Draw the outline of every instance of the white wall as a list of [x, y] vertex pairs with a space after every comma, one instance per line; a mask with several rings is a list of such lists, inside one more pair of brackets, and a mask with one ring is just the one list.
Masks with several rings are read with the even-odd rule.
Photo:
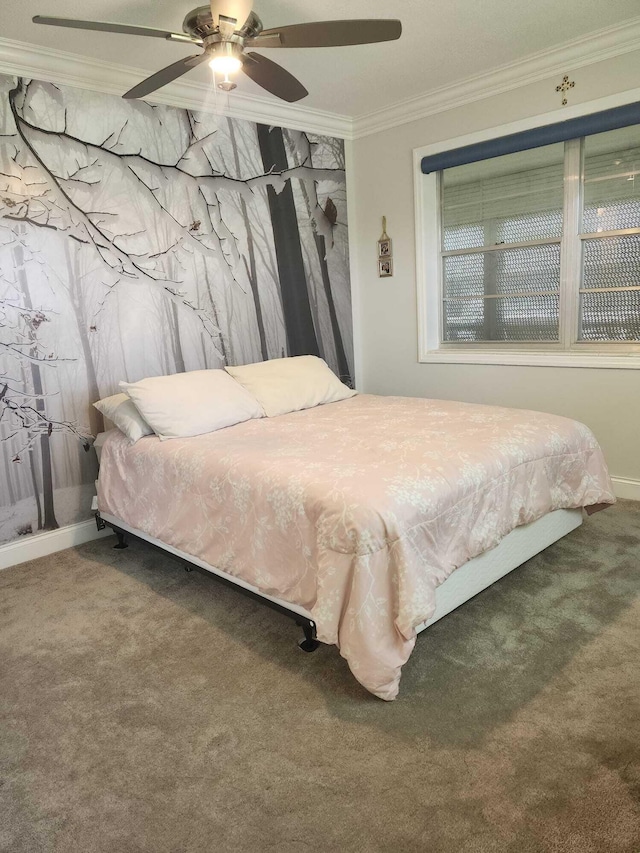
[[[640, 370], [437, 364], [420, 364], [417, 360], [416, 277], [412, 149], [558, 109], [558, 120], [563, 119], [559, 95], [554, 91], [559, 79], [549, 79], [355, 140], [352, 151], [350, 242], [355, 276], [353, 283], [360, 389], [370, 393], [427, 396], [535, 409], [575, 418], [591, 426], [601, 443], [613, 476], [637, 481], [640, 498]], [[570, 104], [585, 102], [640, 87], [640, 51], [567, 72], [576, 85], [570, 93]], [[380, 235], [382, 214], [387, 216], [387, 231], [393, 240], [394, 278], [378, 279], [376, 267], [376, 241]]]

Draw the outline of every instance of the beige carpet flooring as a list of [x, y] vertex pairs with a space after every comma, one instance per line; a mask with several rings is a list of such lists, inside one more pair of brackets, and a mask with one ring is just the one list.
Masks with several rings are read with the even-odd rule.
[[0, 850], [14, 853], [138, 853], [353, 851], [422, 851], [432, 853], [640, 853], [640, 503], [619, 502], [422, 634], [405, 672], [399, 700], [384, 704], [361, 689], [334, 648], [322, 647], [312, 655], [298, 651], [299, 629], [290, 621], [197, 573], [186, 574], [172, 559], [139, 542], [117, 552], [112, 537], [0, 572]]

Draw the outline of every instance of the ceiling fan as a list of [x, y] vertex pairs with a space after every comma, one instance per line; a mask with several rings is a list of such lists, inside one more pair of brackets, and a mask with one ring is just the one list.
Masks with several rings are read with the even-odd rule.
[[210, 6], [201, 6], [189, 12], [183, 21], [183, 34], [141, 26], [41, 16], [34, 16], [33, 23], [151, 37], [197, 45], [205, 48], [202, 52], [182, 59], [155, 73], [125, 93], [123, 97], [128, 99], [144, 97], [208, 60], [214, 71], [225, 76], [218, 86], [227, 92], [237, 87], [228, 75], [241, 70], [251, 79], [267, 91], [288, 102], [296, 102], [309, 93], [296, 78], [281, 66], [248, 48], [299, 48], [354, 45], [380, 42], [398, 39], [402, 31], [401, 21], [392, 19], [364, 19], [303, 23], [264, 30], [261, 20], [252, 9], [252, 0], [211, 0]]

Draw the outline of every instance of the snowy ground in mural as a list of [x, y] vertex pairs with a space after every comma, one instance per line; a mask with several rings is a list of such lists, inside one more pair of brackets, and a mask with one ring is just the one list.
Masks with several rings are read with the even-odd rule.
[[89, 517], [86, 495], [97, 473], [91, 441], [103, 425], [90, 403], [117, 390], [119, 380], [304, 353], [318, 353], [347, 382], [352, 374], [352, 340], [343, 143], [337, 140], [230, 119], [216, 114], [175, 109], [0, 75], [0, 515], [3, 539], [17, 538], [21, 528], [46, 529]]
[[[11, 505], [0, 507], [0, 544], [22, 537], [26, 538], [38, 532], [38, 521], [34, 499], [30, 497], [21, 500]], [[54, 499], [56, 518], [60, 527], [78, 522], [79, 511], [88, 517], [92, 499], [95, 493], [95, 487], [91, 484], [81, 484], [55, 490]]]

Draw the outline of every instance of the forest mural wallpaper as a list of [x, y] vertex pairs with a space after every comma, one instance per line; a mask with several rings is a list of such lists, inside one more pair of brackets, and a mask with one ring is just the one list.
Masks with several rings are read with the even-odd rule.
[[91, 441], [104, 425], [91, 402], [118, 391], [118, 381], [298, 354], [319, 354], [348, 383], [352, 374], [352, 340], [343, 141], [228, 118], [219, 114], [161, 106], [30, 80], [0, 75], [0, 543], [89, 518], [97, 464]]

